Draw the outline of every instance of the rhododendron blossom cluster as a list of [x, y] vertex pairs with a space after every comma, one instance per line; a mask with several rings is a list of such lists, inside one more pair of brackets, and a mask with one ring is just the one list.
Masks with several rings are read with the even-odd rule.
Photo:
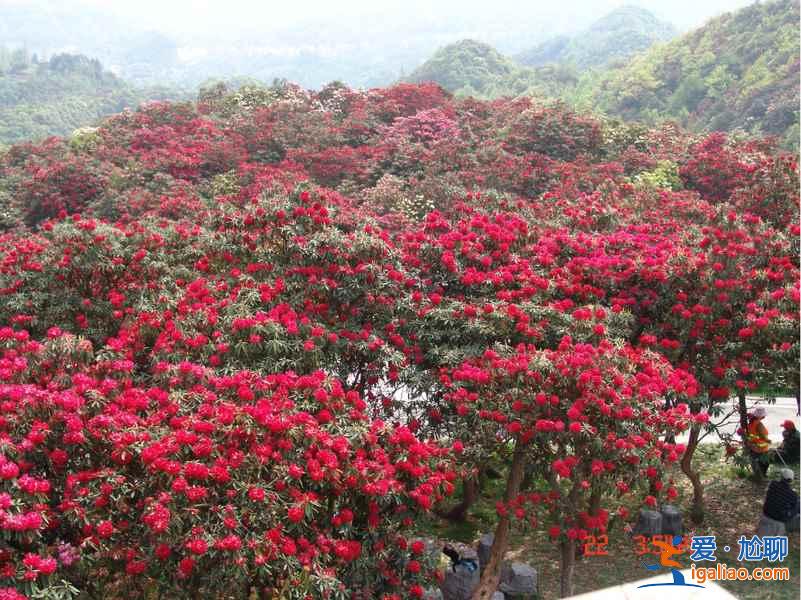
[[[762, 386], [794, 386], [798, 371], [798, 170], [795, 158], [775, 152], [768, 142], [736, 142], [717, 134], [698, 139], [671, 128], [651, 131], [596, 120], [530, 100], [456, 100], [435, 85], [408, 85], [358, 92], [333, 84], [315, 93], [288, 85], [207, 96], [195, 104], [152, 104], [108, 119], [85, 145], [57, 139], [11, 147], [0, 159], [0, 521], [6, 542], [0, 551], [0, 596], [14, 598], [74, 589], [101, 597], [153, 597], [418, 598], [437, 583], [437, 548], [421, 539], [420, 517], [452, 506], [454, 489], [463, 489], [461, 516], [489, 459], [501, 460], [506, 492], [497, 498], [496, 540], [478, 592], [494, 589], [512, 527], [538, 528], [560, 547], [563, 572], [571, 572], [577, 542], [631, 520], [627, 506], [655, 506], [677, 498], [676, 467], [691, 477], [696, 507], [703, 508], [703, 486], [693, 469], [693, 453], [703, 429], [713, 427], [720, 402]], [[689, 431], [687, 444], [672, 441]]]

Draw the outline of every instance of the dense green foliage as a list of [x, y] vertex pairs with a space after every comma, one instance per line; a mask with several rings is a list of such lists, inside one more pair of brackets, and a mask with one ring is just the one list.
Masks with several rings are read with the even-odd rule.
[[607, 71], [596, 81], [584, 81], [576, 96], [581, 104], [629, 120], [639, 120], [652, 123], [665, 119], [677, 120], [694, 130], [742, 131], [754, 135], [776, 135], [788, 147], [798, 147], [799, 65], [799, 0], [776, 0], [771, 2], [755, 4], [736, 12], [726, 14], [666, 45], [654, 47], [625, 66]]
[[574, 88], [578, 82], [578, 76], [571, 67], [560, 65], [547, 65], [535, 69], [519, 65], [487, 44], [472, 40], [462, 40], [441, 48], [427, 61], [410, 74], [405, 80], [412, 83], [434, 82], [458, 96], [470, 96], [485, 99], [533, 94], [542, 97], [559, 97], [561, 90]]
[[135, 108], [143, 101], [176, 96], [175, 92], [163, 88], [135, 89], [109, 71], [104, 70], [99, 61], [80, 55], [59, 54], [46, 61], [39, 61], [37, 57], [21, 49], [13, 51], [0, 48], [0, 144], [67, 134], [80, 127], [94, 124], [102, 117], [119, 112], [128, 107]]
[[671, 39], [677, 34], [676, 28], [671, 24], [661, 20], [648, 10], [633, 6], [624, 6], [615, 10], [598, 20], [585, 30], [572, 35], [562, 35], [554, 37], [519, 54], [516, 58], [522, 64], [530, 66], [539, 66], [556, 63], [573, 65], [581, 69], [605, 65], [613, 61], [627, 58], [657, 43]]
[[474, 40], [466, 39], [441, 48], [427, 61], [410, 74], [408, 81], [418, 83], [432, 80], [451, 92], [469, 87], [478, 92], [483, 92], [493, 83], [510, 77], [520, 70], [512, 61], [487, 44]]

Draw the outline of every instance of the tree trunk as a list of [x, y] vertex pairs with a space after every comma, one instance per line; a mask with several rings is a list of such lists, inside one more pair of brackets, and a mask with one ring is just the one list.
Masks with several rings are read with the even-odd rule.
[[741, 438], [745, 447], [747, 437], [748, 417], [747, 412], [746, 397], [744, 391], [738, 391], [738, 409], [741, 432]]
[[758, 463], [758, 459], [749, 447], [747, 442], [748, 420], [746, 397], [745, 392], [741, 390], [738, 393], [738, 409], [741, 431], [741, 437], [743, 444], [743, 450], [744, 456], [748, 458], [752, 471], [754, 480], [758, 482], [763, 482], [763, 476], [762, 471]]
[[562, 541], [560, 546], [561, 552], [560, 585], [560, 598], [566, 598], [573, 595], [573, 578], [575, 563], [575, 559], [576, 543], [574, 539], [567, 539]]
[[441, 514], [442, 517], [453, 522], [465, 522], [468, 511], [478, 498], [481, 488], [481, 484], [482, 474], [479, 472], [464, 479], [461, 501], [449, 510]]
[[[593, 489], [588, 500], [587, 511], [589, 515], [595, 517], [599, 515], [601, 508], [601, 504], [602, 496], [601, 491], [597, 488], [593, 488]], [[574, 544], [575, 548], [575, 554], [576, 561], [580, 560], [584, 555], [585, 544], [580, 542]], [[571, 497], [575, 497], [576, 492], [571, 492]]]
[[[672, 397], [667, 397], [663, 409], [666, 411], [676, 406], [677, 401], [670, 398]], [[672, 430], [666, 434], [665, 438], [665, 442], [669, 444], [675, 444], [675, 434]], [[652, 495], [657, 495], [650, 492], [648, 492]]]
[[681, 469], [691, 482], [693, 490], [693, 502], [691, 512], [691, 518], [694, 523], [699, 524], [703, 522], [704, 516], [704, 509], [703, 486], [701, 482], [699, 474], [692, 469], [692, 458], [697, 447], [701, 428], [701, 425], [696, 423], [691, 426], [689, 438], [687, 446], [681, 460]]
[[[508, 546], [511, 519], [509, 513], [500, 516], [495, 530], [494, 539], [488, 563], [484, 568], [480, 582], [473, 594], [471, 600], [489, 600], [497, 589], [500, 581], [500, 568]], [[516, 442], [512, 461], [507, 479], [505, 499], [508, 503], [518, 496], [525, 471], [525, 454], [523, 448]]]

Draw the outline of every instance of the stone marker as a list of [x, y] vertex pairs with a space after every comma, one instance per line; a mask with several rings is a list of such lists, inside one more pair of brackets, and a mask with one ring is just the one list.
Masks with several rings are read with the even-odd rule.
[[480, 581], [480, 571], [477, 567], [472, 571], [467, 565], [459, 564], [453, 569], [447, 569], [445, 573], [445, 578], [441, 585], [442, 596], [443, 600], [469, 600]]
[[633, 535], [642, 535], [649, 537], [662, 534], [662, 514], [653, 510], [641, 509], [639, 513], [639, 518], [633, 530]]
[[683, 535], [683, 530], [682, 513], [678, 508], [672, 505], [665, 505], [661, 508], [662, 524], [661, 533], [675, 536], [675, 535]]
[[511, 599], [518, 599], [522, 600], [534, 597], [537, 592], [537, 570], [527, 564], [516, 562], [511, 563], [503, 562], [501, 570], [501, 577], [499, 590], [504, 593], [505, 597]]
[[481, 536], [478, 543], [477, 550], [477, 555], [482, 572], [489, 560], [491, 548], [494, 541], [494, 533], [488, 533]]
[[762, 513], [757, 530], [757, 535], [761, 537], [764, 536], [782, 536], [786, 535], [786, 528], [784, 522], [773, 520]]

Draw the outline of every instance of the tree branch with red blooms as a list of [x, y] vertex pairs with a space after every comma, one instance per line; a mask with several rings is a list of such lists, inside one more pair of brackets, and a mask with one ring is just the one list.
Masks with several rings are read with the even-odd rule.
[[[501, 354], [492, 350], [442, 375], [450, 381], [447, 399], [455, 405], [465, 431], [470, 431], [473, 439], [492, 440], [496, 447], [511, 447], [513, 456], [504, 499], [498, 504], [499, 520], [490, 557], [474, 599], [490, 597], [498, 585], [501, 562], [508, 546], [508, 533], [512, 520], [522, 526], [548, 526], [552, 539], [562, 545], [562, 595], [572, 594], [572, 563], [576, 545], [589, 535], [606, 533], [610, 513], [626, 515], [622, 498], [632, 494], [648, 494], [649, 486], [671, 497], [676, 492], [659, 481], [665, 465], [679, 460], [684, 447], [662, 441], [664, 434], [684, 431], [693, 420], [686, 403], [664, 411], [664, 398], [669, 392], [684, 397], [694, 397], [698, 387], [690, 374], [672, 368], [660, 355], [603, 340], [593, 344], [575, 342], [565, 336], [554, 350], [542, 350], [520, 344], [513, 353]], [[522, 488], [522, 472], [527, 469], [532, 473], [530, 490]], [[656, 501], [650, 495], [645, 502]]]

